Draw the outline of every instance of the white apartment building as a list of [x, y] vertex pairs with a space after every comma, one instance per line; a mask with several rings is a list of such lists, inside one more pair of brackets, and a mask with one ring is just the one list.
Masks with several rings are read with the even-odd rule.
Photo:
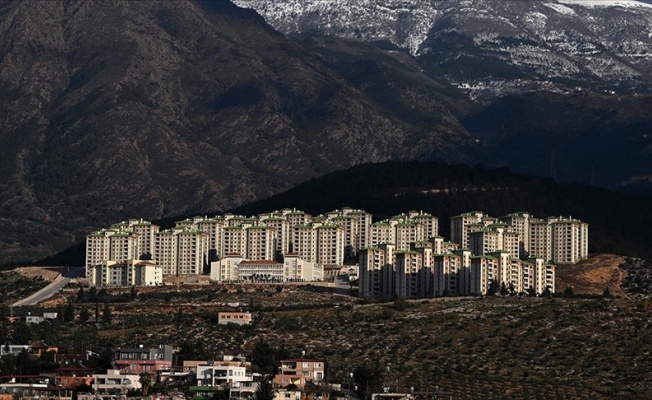
[[238, 268], [238, 264], [244, 260], [240, 254], [230, 254], [218, 261], [211, 262], [210, 276], [210, 280], [214, 281], [225, 282], [235, 281], [239, 280]]
[[511, 231], [515, 232], [518, 236], [519, 255], [529, 255], [530, 243], [530, 221], [531, 215], [526, 212], [515, 212], [499, 218], [503, 222], [510, 226]]
[[183, 230], [176, 234], [178, 242], [178, 258], [176, 266], [176, 275], [184, 276], [187, 275], [198, 275], [204, 273], [204, 267], [208, 261], [208, 234], [197, 230]]
[[139, 241], [138, 235], [132, 232], [122, 231], [109, 236], [109, 259], [123, 262], [128, 260], [140, 258]]
[[[86, 236], [86, 258], [85, 267], [86, 275], [88, 275], [90, 267], [100, 265], [106, 260], [114, 260], [122, 262], [140, 258], [139, 235], [129, 230], [120, 230], [108, 229], [94, 232]], [[127, 222], [120, 226], [126, 226], [125, 229], [129, 229]]]
[[324, 270], [322, 265], [307, 261], [301, 259], [297, 253], [289, 253], [285, 255], [283, 263], [283, 279], [293, 281], [322, 281], [324, 278]]
[[377, 246], [382, 244], [395, 243], [394, 230], [390, 223], [386, 220], [372, 223], [370, 230], [370, 246]]
[[475, 256], [471, 258], [471, 293], [484, 295], [488, 293], [491, 283], [495, 282], [499, 289], [503, 284], [507, 288], [511, 288], [518, 293], [524, 293], [531, 289], [538, 295], [542, 294], [547, 288], [554, 294], [555, 288], [554, 276], [555, 272], [555, 265], [545, 264], [542, 258], [531, 258], [526, 261], [511, 258], [507, 252], [497, 252], [492, 254], [483, 256]]
[[343, 265], [344, 259], [344, 232], [342, 228], [336, 224], [324, 223], [316, 228], [316, 262], [323, 265]]
[[114, 287], [137, 286], [157, 286], [162, 284], [163, 273], [163, 269], [153, 261], [135, 260], [129, 260], [125, 262], [118, 262], [111, 260], [105, 260], [99, 265], [90, 266], [87, 276], [90, 286], [99, 287]]
[[530, 231], [529, 238], [529, 255], [542, 258], [546, 260], [552, 260], [551, 233], [551, 228], [546, 220], [532, 218], [529, 222]]
[[395, 275], [395, 295], [401, 298], [411, 298], [423, 296], [424, 294], [420, 293], [419, 288], [421, 287], [420, 282], [423, 278], [421, 275], [423, 263], [422, 254], [415, 251], [396, 250], [395, 255], [394, 267]]
[[121, 374], [119, 370], [115, 370], [109, 369], [106, 374], [93, 374], [92, 379], [93, 383], [92, 387], [95, 393], [102, 394], [125, 394], [132, 389], [141, 389], [140, 376], [137, 374]]
[[450, 234], [451, 241], [460, 244], [464, 248], [469, 248], [470, 245], [468, 237], [469, 229], [469, 225], [474, 224], [480, 224], [475, 226], [476, 230], [481, 230], [483, 226], [482, 221], [485, 214], [480, 211], [473, 211], [458, 215], [458, 216], [451, 217], [451, 236]]
[[[500, 218], [504, 223], [499, 223], [495, 218], [489, 217], [478, 211], [458, 215], [451, 218], [451, 233], [452, 241], [459, 243], [464, 247], [471, 247], [473, 253], [478, 255], [487, 254], [495, 250], [502, 250], [507, 251], [515, 258], [530, 256], [539, 257], [557, 264], [576, 263], [588, 256], [588, 224], [579, 220], [565, 217], [549, 217], [544, 220], [536, 218], [525, 212], [512, 213]], [[491, 233], [486, 231], [498, 231], [499, 233]], [[500, 229], [503, 229], [501, 241]]]
[[369, 235], [372, 218], [371, 214], [361, 210], [346, 207], [340, 210], [335, 210], [326, 214], [330, 221], [342, 227], [344, 234], [345, 258], [356, 257], [358, 251], [362, 248], [367, 246], [370, 240]]
[[302, 224], [300, 225], [296, 225], [292, 227], [292, 233], [291, 248], [290, 252], [298, 254], [300, 258], [310, 262], [315, 262], [317, 258], [316, 254], [317, 242], [317, 233], [311, 224]]
[[551, 227], [551, 243], [552, 262], [559, 264], [572, 264], [584, 259], [588, 256], [588, 224], [576, 219], [561, 217], [549, 217], [547, 220]]
[[502, 286], [513, 289], [517, 293], [524, 293], [533, 290], [538, 296], [547, 290], [554, 292], [555, 265], [545, 263], [543, 259], [533, 257], [525, 261], [510, 257], [510, 253], [502, 251], [480, 256], [472, 256], [471, 250], [456, 250], [452, 253], [434, 254], [429, 247], [422, 247], [412, 251], [394, 251], [392, 244], [385, 247], [369, 247], [360, 251], [359, 296], [365, 299], [378, 299], [389, 300], [396, 296], [409, 298], [453, 295], [488, 294], [493, 281], [498, 289]]
[[246, 237], [245, 258], [249, 260], [271, 260], [275, 259], [276, 251], [276, 229], [263, 225], [249, 226], [245, 231]]
[[143, 219], [132, 219], [128, 221], [130, 226], [134, 233], [138, 235], [139, 241], [139, 253], [138, 258], [145, 256], [152, 258], [154, 253], [155, 243], [155, 234], [159, 232], [160, 227], [148, 221], [144, 221]]
[[176, 275], [176, 269], [178, 254], [177, 237], [174, 231], [170, 230], [159, 231], [155, 236], [155, 256], [158, 263], [162, 268], [164, 275]]
[[192, 275], [202, 274], [205, 266], [208, 261], [208, 235], [201, 231], [182, 228], [176, 228], [173, 230], [166, 230], [156, 233], [155, 256], [156, 260], [163, 270], [163, 274], [175, 276]]
[[[241, 225], [235, 225], [231, 226], [226, 226], [223, 230], [223, 250], [224, 254], [222, 257], [229, 254], [236, 254], [245, 255], [246, 251], [246, 232]], [[233, 220], [227, 220], [227, 222], [231, 222]]]
[[358, 248], [356, 243], [359, 243], [359, 224], [357, 220], [349, 215], [343, 214], [335, 216], [329, 216], [330, 221], [337, 225], [342, 229], [343, 233], [344, 257], [349, 258], [354, 257], [357, 253]]
[[442, 296], [454, 294], [465, 295], [470, 294], [470, 268], [471, 252], [467, 250], [458, 250], [453, 252], [442, 254], [434, 254], [433, 290], [432, 295], [437, 296]]
[[290, 252], [291, 230], [289, 221], [283, 217], [272, 216], [268, 218], [261, 219], [261, 222], [275, 231], [275, 242], [273, 259], [281, 259], [283, 255]]
[[312, 216], [300, 210], [292, 209], [293, 210], [288, 209], [284, 209], [280, 211], [284, 217], [287, 218], [290, 227], [298, 225], [309, 224], [312, 220]]
[[208, 238], [209, 260], [214, 261], [223, 257], [224, 257], [223, 246], [223, 231], [225, 222], [223, 217], [216, 216], [211, 218], [206, 217], [201, 220], [196, 222], [196, 229], [207, 234]]
[[246, 367], [223, 364], [219, 362], [214, 362], [213, 365], [199, 365], [196, 372], [197, 382], [197, 386], [224, 386], [242, 382], [252, 382], [254, 377], [246, 374]]
[[110, 230], [106, 230], [102, 229], [102, 230], [94, 232], [86, 236], [85, 276], [89, 276], [89, 269], [90, 267], [102, 264], [104, 261], [109, 259], [109, 236], [116, 232]]
[[421, 210], [422, 211], [412, 211], [408, 212], [409, 218], [413, 220], [417, 223], [423, 226], [423, 239], [429, 239], [433, 237], [438, 236], [439, 228], [439, 219], [432, 215]]
[[394, 238], [397, 251], [405, 251], [410, 250], [411, 244], [420, 241], [424, 239], [424, 229], [423, 225], [419, 224], [412, 220], [404, 219], [394, 225]]
[[519, 235], [514, 232], [510, 232], [509, 227], [505, 224], [493, 224], [485, 229], [468, 233], [470, 250], [475, 255], [485, 255], [500, 250], [508, 251], [512, 257], [519, 258], [520, 252], [520, 244]]
[[358, 288], [359, 297], [366, 299], [381, 299], [388, 300], [393, 297], [394, 277], [394, 271], [393, 267], [394, 259], [394, 245], [388, 244], [384, 244], [377, 247], [367, 247], [360, 250], [359, 265], [359, 283]]

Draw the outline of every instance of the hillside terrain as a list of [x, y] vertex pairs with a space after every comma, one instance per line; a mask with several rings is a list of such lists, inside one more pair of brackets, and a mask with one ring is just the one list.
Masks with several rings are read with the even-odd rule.
[[[278, 34], [253, 11], [240, 9], [226, 1], [106, 2], [57, 0], [44, 2], [11, 1], [0, 4], [0, 54], [0, 144], [4, 155], [0, 161], [0, 243], [0, 264], [48, 255], [80, 239], [84, 233], [116, 220], [138, 215], [150, 219], [203, 210], [222, 210], [276, 193], [308, 178], [356, 164], [400, 158], [463, 161], [468, 158], [460, 148], [471, 139], [451, 110], [468, 109], [470, 104], [461, 94], [432, 79], [419, 79], [424, 88], [397, 87], [407, 101], [403, 108], [421, 108], [426, 117], [396, 115], [338, 74], [305, 47]], [[418, 68], [383, 54], [384, 61], [398, 65], [405, 75]], [[449, 94], [435, 95], [442, 86]]]
[[552, 0], [548, 1], [454, 0], [431, 1], [403, 0], [234, 0], [235, 4], [257, 10], [272, 26], [284, 33], [319, 33], [324, 35], [356, 39], [371, 43], [390, 44], [414, 55], [426, 70], [445, 77], [462, 88], [473, 98], [492, 98], [535, 90], [569, 91], [579, 87], [594, 91], [620, 91], [649, 92], [652, 75], [652, 40], [649, 34], [652, 27], [652, 5], [638, 1], [608, 1]]
[[[392, 53], [411, 54], [425, 75], [446, 81], [486, 107], [462, 119], [463, 124], [480, 145], [470, 148], [474, 161], [493, 166], [508, 166], [517, 172], [546, 177], [552, 170], [559, 181], [589, 183], [652, 196], [652, 137], [650, 133], [649, 96], [652, 80], [652, 3], [637, 1], [609, 1], [557, 0], [544, 1], [460, 0], [429, 1], [367, 0], [360, 1], [324, 0], [233, 0], [236, 4], [256, 10], [277, 30], [296, 37], [322, 35], [329, 38], [343, 38], [366, 42]], [[317, 42], [312, 45], [327, 60], [333, 46]], [[382, 81], [384, 76], [371, 69], [364, 72], [365, 82]], [[350, 67], [356, 66], [355, 61], [347, 61]]]
[[[101, 356], [89, 360], [89, 365], [105, 368], [115, 347], [139, 345], [154, 346], [164, 343], [175, 343], [182, 348], [177, 360], [215, 359], [226, 349], [243, 348], [256, 350], [261, 343], [267, 343], [265, 356], [275, 366], [280, 357], [294, 357], [304, 351], [308, 357], [326, 360], [328, 366], [327, 379], [339, 383], [353, 371], [356, 382], [363, 391], [378, 391], [383, 385], [399, 391], [432, 389], [436, 386], [454, 392], [457, 399], [610, 399], [615, 397], [643, 399], [651, 395], [652, 365], [647, 353], [652, 350], [652, 303], [649, 296], [634, 298], [625, 285], [620, 288], [631, 298], [584, 294], [582, 286], [577, 285], [574, 297], [533, 298], [493, 297], [441, 298], [366, 304], [354, 297], [330, 294], [328, 289], [310, 285], [214, 285], [168, 286], [150, 288], [101, 290], [94, 292], [71, 285], [42, 307], [16, 308], [13, 312], [21, 314], [57, 310], [63, 315], [72, 315], [73, 321], [57, 320], [35, 325], [16, 324], [11, 332], [1, 329], [11, 343], [21, 343], [27, 340], [42, 340], [69, 353], [91, 349]], [[241, 327], [216, 325], [217, 311], [248, 309], [256, 316], [253, 326]], [[601, 255], [591, 261], [597, 267], [611, 268], [613, 256]], [[634, 268], [638, 271], [650, 270], [650, 265], [643, 262]], [[639, 282], [651, 293], [652, 279]], [[226, 304], [239, 304], [235, 309]], [[0, 363], [0, 370], [9, 366]]]
[[[425, 66], [418, 53], [401, 50], [402, 44], [367, 42], [315, 32], [288, 37], [271, 28], [259, 14], [224, 1], [133, 1], [56, 0], [44, 2], [7, 1], [0, 4], [0, 121], [0, 177], [0, 265], [27, 263], [46, 257], [79, 242], [89, 232], [119, 220], [136, 216], [154, 221], [189, 214], [218, 213], [274, 195], [312, 178], [355, 165], [393, 160], [421, 160], [501, 166], [536, 175], [555, 175], [559, 181], [580, 182], [648, 193], [652, 137], [647, 133], [652, 123], [648, 97], [631, 91], [646, 81], [643, 73], [626, 78], [586, 77], [589, 86], [599, 88], [591, 93], [558, 90], [543, 94], [514, 92], [489, 105], [453, 83], [448, 73]], [[619, 11], [628, 50], [637, 48], [646, 15], [641, 7]], [[431, 2], [450, 5], [450, 21], [477, 12], [446, 2]], [[504, 11], [495, 2], [477, 2], [483, 16]], [[603, 81], [622, 83], [626, 89], [612, 94], [601, 89]], [[646, 55], [637, 62], [621, 56], [633, 72], [645, 67]], [[517, 13], [532, 2], [511, 2], [504, 12]], [[614, 66], [612, 47], [602, 53]], [[568, 4], [583, 22], [583, 9]], [[427, 27], [423, 43], [436, 39]], [[490, 29], [471, 18], [468, 26]], [[597, 8], [588, 16], [602, 21]], [[570, 213], [569, 207], [548, 212]], [[527, 76], [539, 82], [539, 72]]]

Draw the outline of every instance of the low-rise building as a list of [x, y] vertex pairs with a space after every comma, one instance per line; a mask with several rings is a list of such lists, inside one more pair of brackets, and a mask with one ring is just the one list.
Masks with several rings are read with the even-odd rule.
[[92, 387], [95, 393], [100, 394], [125, 394], [132, 389], [141, 389], [140, 376], [135, 373], [124, 374], [119, 370], [109, 369], [106, 374], [92, 374], [93, 383]]
[[128, 260], [123, 262], [119, 262], [112, 260], [105, 260], [98, 265], [89, 266], [87, 276], [90, 286], [101, 287], [149, 286], [157, 286], [162, 284], [163, 280], [163, 268], [152, 260]]
[[123, 348], [119, 349], [114, 352], [114, 363], [122, 373], [155, 373], [158, 371], [170, 369], [172, 365], [173, 351], [173, 347], [168, 345], [160, 345], [159, 347], [151, 348], [142, 347], [134, 348]]
[[252, 375], [248, 374], [245, 367], [233, 365], [223, 364], [219, 362], [197, 366], [197, 371], [196, 373], [198, 386], [224, 386], [242, 382], [249, 382], [253, 381]]
[[252, 318], [251, 313], [247, 312], [218, 312], [218, 325], [225, 325], [230, 323], [240, 325], [248, 325], [252, 322]]
[[283, 263], [271, 260], [247, 260], [236, 254], [231, 254], [219, 261], [211, 262], [210, 280], [222, 282], [238, 281], [261, 282], [280, 282], [303, 281], [321, 281], [324, 277], [324, 266], [312, 262], [308, 262], [300, 258], [295, 254], [291, 253], [286, 256]]
[[307, 382], [317, 383], [322, 381], [324, 379], [325, 365], [323, 361], [301, 358], [291, 359], [282, 360], [278, 374], [274, 376], [273, 383], [275, 386], [286, 387], [292, 384], [300, 388], [303, 388]]

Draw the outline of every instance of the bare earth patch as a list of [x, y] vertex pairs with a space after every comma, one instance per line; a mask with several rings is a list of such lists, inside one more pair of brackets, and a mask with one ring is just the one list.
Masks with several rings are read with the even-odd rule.
[[16, 272], [24, 276], [33, 277], [39, 276], [49, 281], [53, 281], [60, 273], [65, 271], [66, 267], [35, 267], [21, 267], [15, 268], [15, 272]]
[[627, 257], [610, 254], [597, 254], [591, 256], [586, 260], [574, 265], [558, 265], [556, 271], [556, 292], [563, 292], [567, 287], [572, 286], [575, 294], [602, 294], [607, 286], [612, 295], [628, 298], [627, 294], [622, 290], [621, 285], [626, 274], [619, 266], [625, 262]]

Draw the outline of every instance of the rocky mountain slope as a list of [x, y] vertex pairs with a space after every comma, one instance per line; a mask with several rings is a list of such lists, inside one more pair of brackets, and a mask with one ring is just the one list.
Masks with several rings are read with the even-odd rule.
[[[407, 103], [403, 107], [423, 108], [425, 114], [436, 112], [436, 120], [408, 119], [391, 112], [368, 93], [348, 81], [308, 48], [277, 33], [257, 14], [225, 2], [195, 1], [111, 1], [62, 0], [37, 2], [10, 1], [0, 5], [0, 139], [3, 156], [0, 160], [0, 242], [0, 264], [43, 256], [72, 243], [93, 228], [134, 214], [153, 219], [186, 212], [220, 210], [270, 195], [310, 177], [359, 163], [399, 158], [433, 158], [459, 160], [466, 158], [460, 148], [470, 137], [450, 109], [469, 102], [456, 93], [433, 96], [443, 85], [428, 78], [401, 91]], [[376, 65], [401, 64], [388, 55]], [[418, 65], [400, 67], [405, 76]]]
[[474, 98], [489, 100], [504, 95], [544, 89], [565, 92], [579, 88], [608, 93], [614, 91], [649, 92], [652, 75], [652, 4], [632, 0], [548, 0], [542, 1], [456, 0], [233, 0], [238, 5], [255, 9], [274, 27], [284, 33], [310, 32], [371, 42], [389, 42], [412, 53], [429, 72], [445, 76]]
[[[397, 44], [413, 50], [417, 57], [389, 42], [371, 44], [345, 38], [310, 34], [287, 37], [274, 30], [254, 11], [241, 9], [227, 1], [124, 1], [59, 0], [38, 2], [9, 1], [0, 3], [0, 161], [0, 264], [38, 259], [73, 244], [91, 230], [134, 215], [153, 220], [183, 214], [218, 212], [278, 193], [308, 179], [357, 164], [390, 160], [431, 160], [508, 165], [536, 174], [547, 173], [551, 139], [555, 141], [564, 180], [588, 181], [588, 165], [605, 161], [611, 176], [596, 167], [597, 185], [625, 184], [644, 192], [652, 137], [645, 136], [652, 123], [646, 96], [573, 95], [566, 98], [506, 97], [486, 108], [449, 83], [455, 79], [435, 64], [424, 63], [426, 44], [436, 39], [430, 27], [414, 50], [411, 30], [406, 28]], [[612, 158], [585, 145], [581, 158], [575, 151], [579, 142], [597, 143], [615, 151]], [[482, 59], [483, 70], [492, 75], [497, 53]], [[402, 1], [397, 7], [415, 7], [413, 15], [419, 16], [425, 2]], [[459, 3], [433, 2], [437, 7], [447, 4], [451, 16], [460, 14]], [[578, 133], [579, 121], [599, 120]], [[520, 156], [538, 151], [536, 160]], [[526, 163], [539, 165], [527, 171]], [[436, 21], [443, 22], [436, 7]], [[479, 3], [499, 7], [491, 1]]]

